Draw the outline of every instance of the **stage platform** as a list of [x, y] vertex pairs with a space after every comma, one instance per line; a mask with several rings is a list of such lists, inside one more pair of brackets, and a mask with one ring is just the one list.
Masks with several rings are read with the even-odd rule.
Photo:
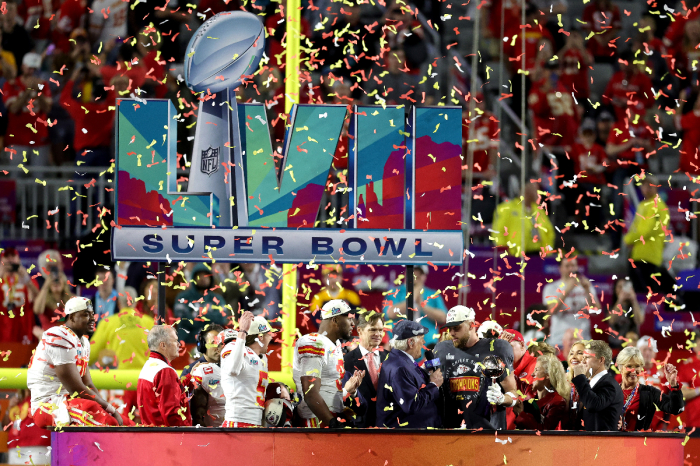
[[649, 465], [680, 466], [684, 464], [684, 434], [652, 433], [595, 433], [554, 431], [550, 432], [489, 431], [359, 429], [336, 430], [306, 429], [142, 428], [67, 428], [60, 432], [52, 432], [52, 466], [174, 466], [243, 465], [266, 466], [288, 465], [351, 466], [473, 465], [486, 466], [508, 465], [557, 466], [591, 465], [612, 466]]

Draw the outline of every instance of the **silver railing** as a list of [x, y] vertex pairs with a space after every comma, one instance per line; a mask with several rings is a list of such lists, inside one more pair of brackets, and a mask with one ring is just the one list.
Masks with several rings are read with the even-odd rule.
[[42, 181], [33, 176], [31, 170], [26, 174], [21, 168], [14, 166], [0, 166], [0, 171], [6, 171], [11, 174], [1, 180], [5, 183], [10, 182], [15, 184], [15, 222], [0, 222], [0, 240], [41, 240], [57, 242], [71, 242], [92, 230], [99, 221], [98, 208], [108, 207], [114, 214], [114, 172], [108, 167], [42, 167]]

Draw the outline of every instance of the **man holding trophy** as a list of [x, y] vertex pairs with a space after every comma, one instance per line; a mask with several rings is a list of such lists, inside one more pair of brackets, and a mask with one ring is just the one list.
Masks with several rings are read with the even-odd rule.
[[506, 407], [514, 405], [517, 400], [517, 391], [513, 368], [513, 349], [507, 341], [498, 339], [480, 339], [477, 333], [478, 325], [475, 321], [475, 313], [473, 309], [458, 305], [449, 310], [445, 327], [448, 328], [452, 341], [448, 340], [438, 343], [435, 348], [436, 355], [440, 360], [447, 381], [443, 390], [444, 404], [443, 418], [447, 427], [506, 429]]

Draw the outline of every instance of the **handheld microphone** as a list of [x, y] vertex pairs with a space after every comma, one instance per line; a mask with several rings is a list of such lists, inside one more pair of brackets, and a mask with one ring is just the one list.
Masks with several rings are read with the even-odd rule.
[[426, 350], [425, 354], [426, 360], [424, 364], [425, 370], [429, 373], [436, 371], [440, 366], [440, 359], [436, 358], [432, 350]]

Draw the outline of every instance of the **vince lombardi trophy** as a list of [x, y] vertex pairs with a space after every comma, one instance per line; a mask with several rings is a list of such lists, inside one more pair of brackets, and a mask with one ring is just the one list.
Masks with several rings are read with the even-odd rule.
[[241, 171], [244, 167], [239, 128], [235, 90], [246, 78], [250, 78], [257, 69], [264, 50], [264, 29], [259, 17], [249, 12], [235, 11], [217, 14], [202, 24], [197, 30], [187, 46], [185, 61], [185, 79], [187, 86], [199, 95], [199, 105], [187, 192], [191, 194], [213, 193], [218, 198], [220, 217], [212, 220], [212, 224], [224, 228], [247, 225], [247, 203], [245, 185]]

